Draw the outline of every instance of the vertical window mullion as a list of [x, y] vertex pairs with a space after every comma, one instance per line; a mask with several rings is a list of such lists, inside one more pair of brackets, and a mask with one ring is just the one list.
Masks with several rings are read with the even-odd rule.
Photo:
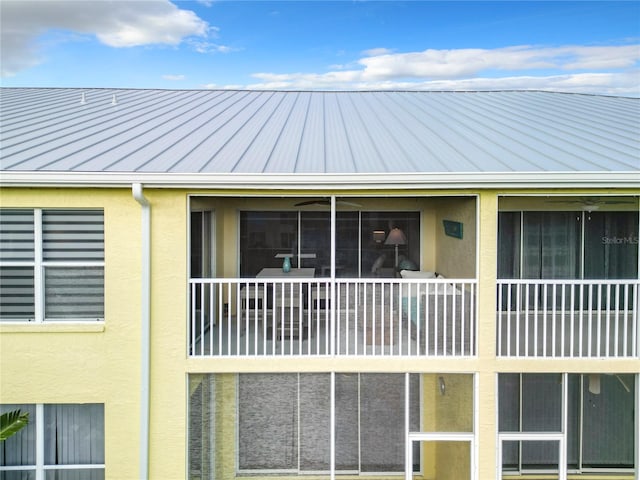
[[[296, 435], [297, 441], [297, 469], [298, 475], [301, 471], [301, 455], [302, 451], [301, 446], [301, 375], [299, 372], [297, 375], [297, 422]], [[298, 249], [298, 261], [300, 260], [299, 253]], [[297, 223], [300, 225], [300, 222]]]
[[582, 470], [583, 458], [583, 433], [584, 411], [584, 396], [583, 392], [584, 386], [584, 374], [580, 374], [579, 389], [579, 416], [578, 427], [579, 431], [578, 440], [578, 453], [577, 466], [578, 470]]
[[[523, 432], [523, 404], [522, 400], [523, 388], [523, 375], [521, 372], [519, 375], [519, 400], [518, 398], [519, 406], [519, 429], [518, 427], [519, 432]], [[522, 440], [518, 444], [518, 472], [522, 473]]]
[[302, 220], [302, 214], [301, 210], [298, 210], [297, 221], [297, 249], [296, 253], [297, 257], [297, 268], [301, 268], [301, 261], [302, 237], [302, 228], [301, 224]]
[[44, 404], [36, 404], [36, 480], [45, 480], [44, 461], [44, 433], [45, 429], [44, 418]]
[[358, 431], [358, 474], [360, 474], [362, 470], [362, 440], [361, 436], [362, 432], [361, 425], [361, 413], [362, 409], [361, 388], [361, 375], [359, 372], [357, 375], [357, 386], [358, 408], [358, 423], [357, 427]]
[[569, 452], [568, 443], [568, 392], [569, 382], [568, 373], [562, 373], [562, 402], [561, 425], [563, 437], [562, 444], [562, 450], [559, 460], [559, 470], [561, 477], [566, 478], [566, 474], [568, 463], [568, 456]]
[[524, 227], [524, 211], [519, 212], [520, 226], [519, 224], [520, 230], [520, 234], [519, 257], [519, 273], [518, 277], [521, 279], [525, 277], [523, 276], [524, 268], [524, 234], [525, 236]]
[[580, 245], [581, 250], [580, 261], [581, 259], [580, 266], [580, 272], [579, 270], [580, 279], [585, 279], [585, 257], [586, 253], [585, 242], [586, 215], [586, 212], [583, 211], [580, 218], [581, 220], [581, 229], [580, 236], [581, 234]]
[[413, 476], [413, 462], [409, 461], [413, 446], [410, 437], [410, 387], [409, 374], [407, 371], [404, 375], [404, 414], [405, 460], [404, 462], [405, 466], [405, 471], [404, 473], [405, 479], [410, 480]]
[[330, 479], [335, 480], [336, 472], [336, 464], [335, 460], [336, 454], [336, 400], [335, 375], [335, 371], [331, 371], [330, 376], [330, 452]]
[[45, 317], [44, 310], [44, 289], [43, 244], [42, 217], [42, 209], [34, 209], [34, 297], [35, 323], [42, 323]]
[[360, 209], [358, 212], [358, 278], [362, 278], [362, 212]]

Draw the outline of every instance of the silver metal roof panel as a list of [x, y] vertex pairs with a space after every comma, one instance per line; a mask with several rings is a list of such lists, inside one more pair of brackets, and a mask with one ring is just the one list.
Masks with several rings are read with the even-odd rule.
[[435, 174], [589, 172], [640, 172], [640, 99], [545, 92], [322, 92], [65, 89], [1, 88], [0, 93], [0, 167], [3, 172], [102, 172], [188, 174], [378, 174]]

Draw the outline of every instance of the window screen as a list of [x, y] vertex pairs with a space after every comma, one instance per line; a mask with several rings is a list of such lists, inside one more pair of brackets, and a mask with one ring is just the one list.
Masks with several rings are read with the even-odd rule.
[[330, 416], [326, 413], [330, 412], [331, 392], [330, 375], [325, 373], [319, 374], [300, 374], [299, 380], [300, 430], [300, 469], [304, 471], [328, 471], [330, 467]]
[[[633, 468], [634, 426], [636, 420], [635, 379], [634, 375], [619, 375], [599, 374], [583, 375], [568, 375], [567, 404], [567, 463], [569, 468], [584, 469], [600, 469], [604, 471]], [[499, 432], [562, 432], [562, 383], [560, 374], [499, 374]], [[556, 469], [558, 460], [557, 442], [504, 442], [503, 461], [504, 470], [535, 470]]]
[[361, 374], [361, 435], [361, 470], [368, 472], [391, 472], [404, 470], [404, 430], [397, 427], [404, 424], [404, 377], [400, 375], [368, 374]]
[[634, 396], [635, 380], [633, 375], [613, 375], [599, 374], [600, 389], [598, 393], [590, 392], [588, 376], [585, 380], [583, 387], [583, 406], [584, 410], [583, 421], [583, 465], [594, 468], [623, 468], [632, 466], [634, 461], [634, 424], [637, 420], [634, 410]]
[[238, 400], [239, 444], [238, 465], [240, 470], [289, 470], [298, 468], [298, 427], [297, 374], [243, 374], [238, 376]]
[[[238, 464], [240, 470], [268, 471], [325, 472], [330, 470], [331, 375], [325, 373], [315, 374], [239, 374], [238, 379], [238, 441], [239, 445]], [[336, 471], [343, 473], [374, 472], [403, 472], [405, 457], [404, 405], [405, 399], [405, 374], [345, 374], [335, 373], [335, 398], [336, 418], [335, 425]], [[413, 430], [419, 430], [419, 377], [411, 375], [411, 417], [414, 421]], [[419, 458], [419, 451], [415, 450], [414, 458]]]

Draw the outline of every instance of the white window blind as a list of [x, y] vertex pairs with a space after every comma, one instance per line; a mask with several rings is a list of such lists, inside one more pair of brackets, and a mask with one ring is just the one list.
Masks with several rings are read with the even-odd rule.
[[35, 318], [34, 290], [35, 286], [34, 271], [35, 255], [34, 211], [30, 210], [16, 210], [0, 209], [0, 318], [7, 318], [19, 320], [26, 320]]
[[40, 210], [0, 209], [0, 319], [5, 321], [82, 320], [102, 320], [104, 316], [104, 215], [102, 210]]

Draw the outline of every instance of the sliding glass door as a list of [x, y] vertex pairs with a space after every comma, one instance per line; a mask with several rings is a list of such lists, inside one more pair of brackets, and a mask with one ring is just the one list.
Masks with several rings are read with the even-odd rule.
[[[240, 276], [245, 277], [254, 277], [264, 268], [281, 267], [285, 256], [290, 257], [292, 267], [315, 268], [315, 275], [319, 277], [329, 277], [331, 272], [331, 226], [330, 213], [325, 211], [245, 211], [240, 213]], [[420, 261], [420, 212], [375, 212], [341, 211], [336, 213], [336, 276], [341, 277], [370, 277], [375, 276], [394, 277], [397, 248], [398, 264], [418, 266]], [[406, 240], [396, 246], [385, 241], [393, 228], [401, 228]]]
[[584, 279], [629, 279], [638, 277], [638, 212], [593, 212], [585, 215], [585, 244], [584, 267]]
[[516, 278], [531, 279], [621, 279], [638, 278], [638, 212], [624, 212], [500, 212], [498, 220], [498, 277], [504, 279]]
[[[558, 433], [567, 435], [565, 443], [567, 466], [570, 471], [596, 471], [603, 473], [630, 471], [634, 468], [634, 425], [636, 421], [635, 376], [628, 374], [568, 374], [499, 374], [499, 433]], [[557, 443], [553, 441], [530, 442], [524, 441], [508, 441], [503, 445], [502, 470], [522, 473], [557, 471], [559, 458]], [[566, 402], [567, 419], [565, 433], [562, 413], [564, 408], [563, 402]], [[566, 398], [563, 398], [563, 377], [567, 380]]]

